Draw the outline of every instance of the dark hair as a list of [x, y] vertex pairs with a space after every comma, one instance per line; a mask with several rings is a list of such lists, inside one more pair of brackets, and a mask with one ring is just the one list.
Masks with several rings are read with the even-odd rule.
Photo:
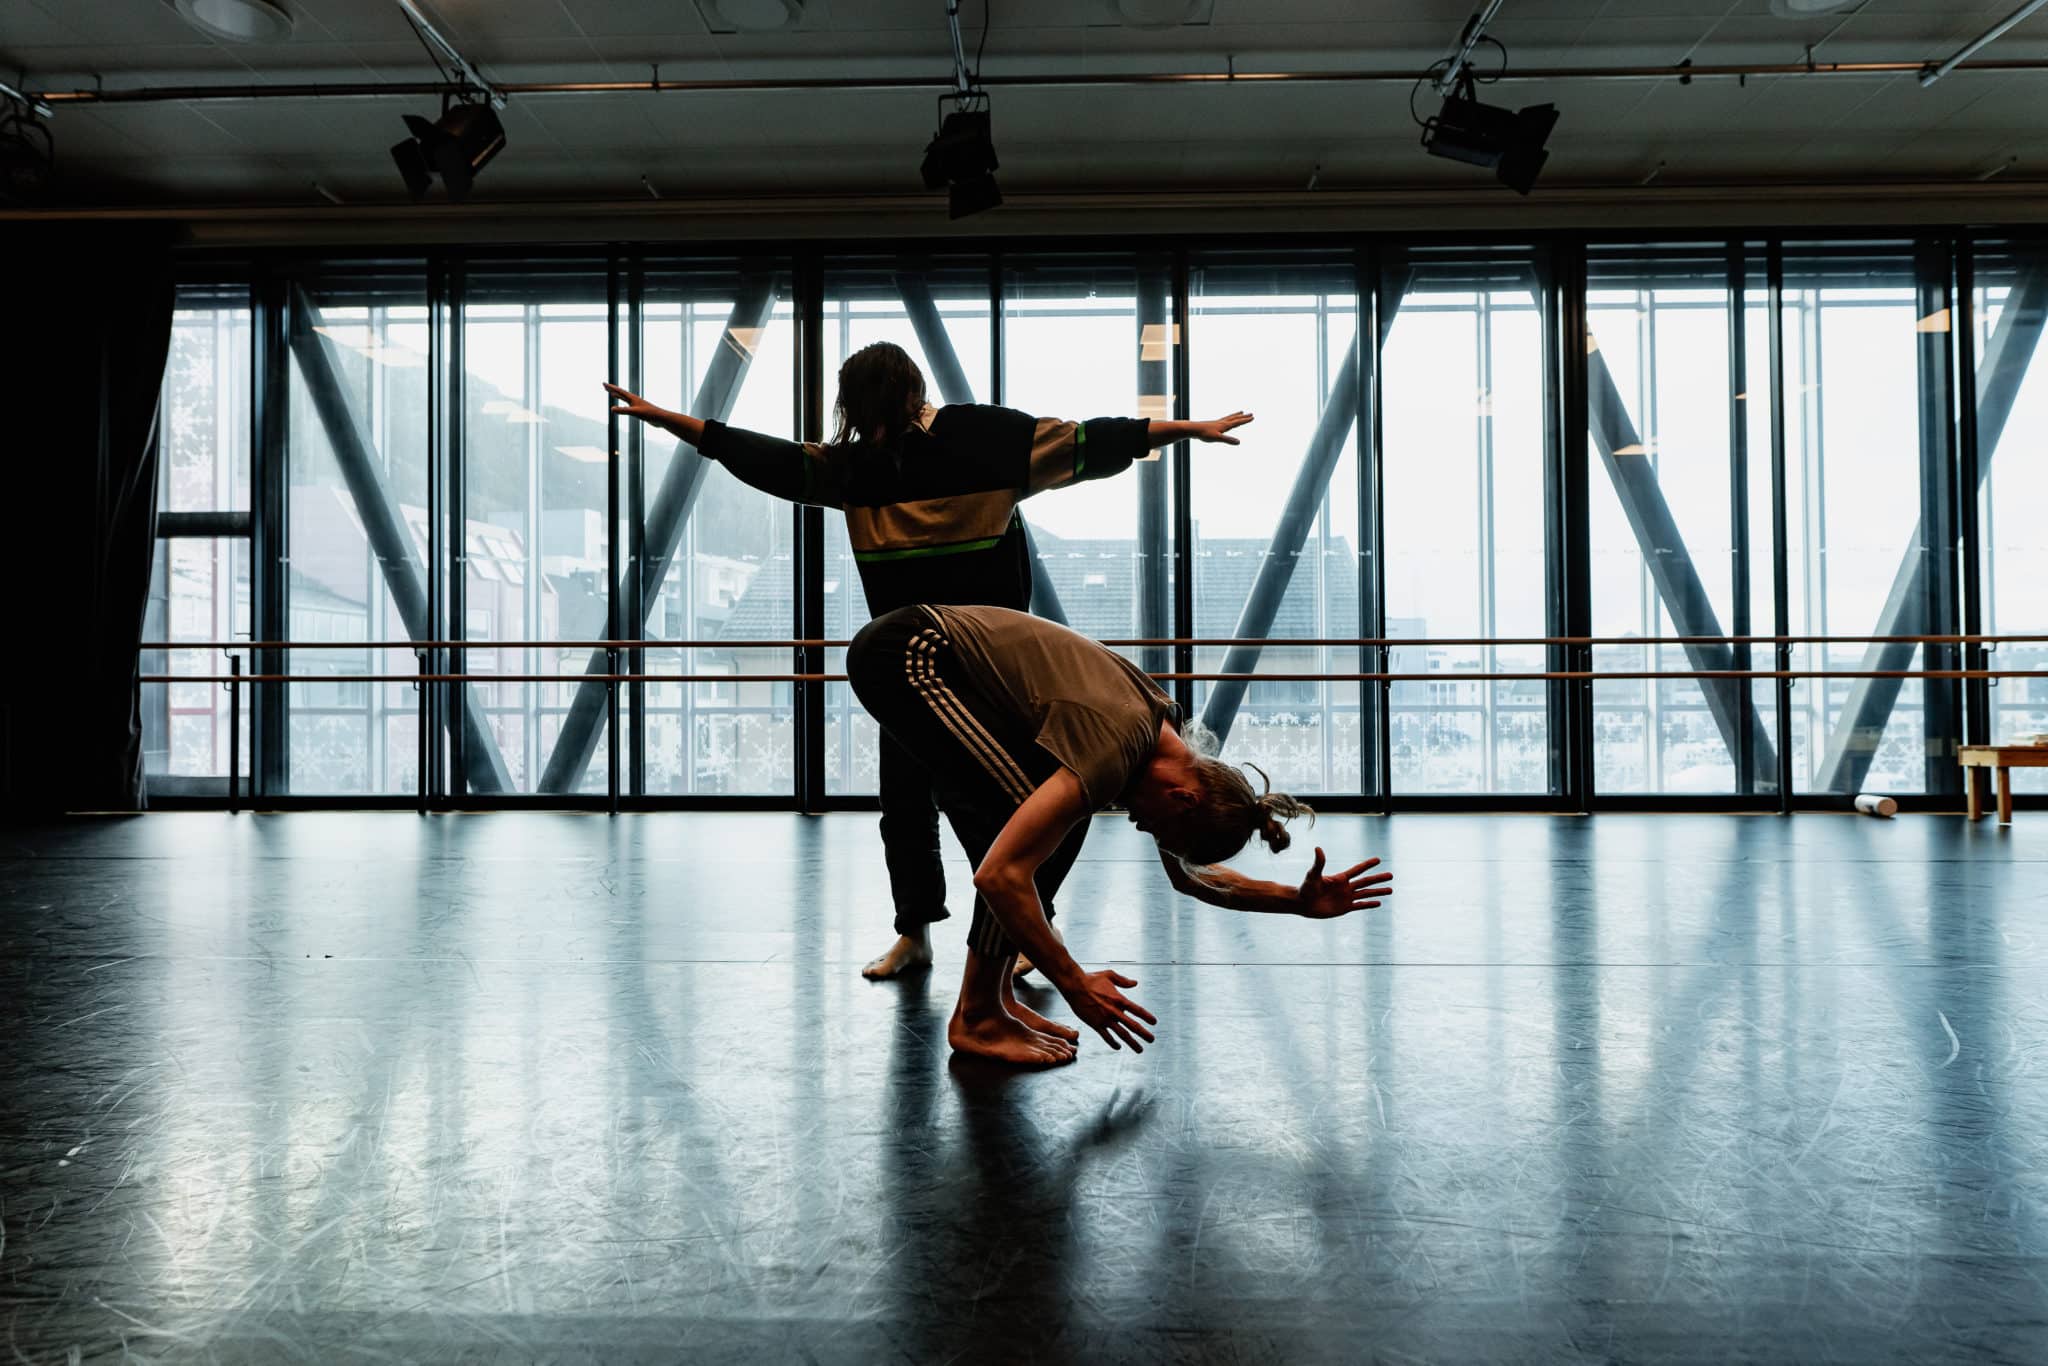
[[878, 431], [884, 444], [894, 441], [918, 420], [926, 403], [926, 380], [916, 363], [899, 345], [878, 341], [860, 349], [847, 358], [839, 371], [834, 445], [871, 440]]
[[1305, 815], [1313, 819], [1313, 809], [1288, 794], [1272, 792], [1266, 773], [1255, 765], [1246, 765], [1260, 777], [1263, 791], [1255, 793], [1241, 768], [1198, 752], [1193, 763], [1203, 794], [1201, 803], [1183, 817], [1180, 830], [1182, 847], [1175, 851], [1187, 863], [1210, 865], [1221, 863], [1236, 855], [1256, 832], [1274, 853], [1283, 852], [1292, 840], [1283, 822]]

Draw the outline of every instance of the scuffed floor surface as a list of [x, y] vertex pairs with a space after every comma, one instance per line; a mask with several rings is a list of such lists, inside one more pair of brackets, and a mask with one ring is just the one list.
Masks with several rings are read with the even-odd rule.
[[0, 1360], [528, 1361], [2015, 1362], [2048, 1361], [2048, 817], [2023, 815], [2009, 831], [1939, 817], [1330, 817], [1286, 859], [1243, 862], [1299, 877], [1313, 844], [1385, 854], [1401, 889], [1387, 910], [1333, 924], [1233, 915], [1173, 898], [1141, 836], [1102, 820], [1061, 901], [1065, 931], [1083, 963], [1122, 966], [1162, 1023], [1158, 1047], [1137, 1058], [1090, 1041], [1073, 1068], [1021, 1077], [950, 1065], [942, 1038], [962, 953], [964, 866], [934, 974], [903, 986], [859, 979], [891, 918], [872, 816], [703, 815], [165, 815], [0, 834]]

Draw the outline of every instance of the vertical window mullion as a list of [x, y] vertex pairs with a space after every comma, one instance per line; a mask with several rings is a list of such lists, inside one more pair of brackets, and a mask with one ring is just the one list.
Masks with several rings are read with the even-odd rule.
[[[440, 318], [445, 289], [445, 262], [440, 252], [429, 256], [427, 287], [427, 439], [425, 479], [427, 530], [426, 582], [428, 597], [428, 636], [437, 639], [448, 639], [445, 551], [445, 498], [440, 476], [445, 460], [446, 428], [444, 348]], [[418, 740], [415, 751], [427, 758], [426, 771], [419, 778], [428, 802], [439, 801], [445, 792], [438, 715], [445, 693], [435, 685], [423, 684], [417, 722], [425, 733]], [[437, 649], [427, 655], [428, 672], [444, 672], [448, 651]]]
[[[445, 561], [448, 640], [460, 642], [468, 641], [466, 519], [467, 431], [465, 422], [467, 395], [466, 352], [466, 272], [464, 259], [456, 256], [444, 273], [445, 311], [435, 311], [435, 322], [447, 329], [448, 414], [444, 427], [446, 452], [446, 500], [449, 543]], [[467, 797], [467, 749], [465, 717], [467, 683], [442, 684], [440, 705], [443, 715], [459, 723], [447, 725], [449, 760], [446, 791], [452, 801]], [[445, 673], [462, 674], [468, 672], [468, 651], [456, 648], [443, 661]]]
[[[1370, 416], [1369, 439], [1360, 467], [1363, 621], [1365, 637], [1387, 637], [1385, 526], [1384, 364], [1383, 343], [1390, 329], [1386, 320], [1401, 301], [1389, 299], [1387, 266], [1380, 249], [1369, 244], [1361, 259], [1360, 299], [1372, 298], [1370, 333], [1360, 338], [1361, 412]], [[1392, 810], [1392, 683], [1376, 679], [1370, 726], [1373, 779], [1383, 813]], [[1371, 649], [1369, 672], [1390, 672], [1391, 649], [1383, 644]]]
[[[606, 489], [606, 535], [605, 631], [608, 642], [621, 639], [623, 613], [619, 532], [623, 500], [620, 431], [620, 417], [607, 402]], [[607, 799], [610, 811], [616, 813], [620, 796], [622, 751], [621, 738], [622, 713], [619, 704], [620, 686], [615, 679], [607, 684]], [[620, 375], [619, 322], [622, 288], [620, 259], [614, 251], [607, 259], [605, 318], [608, 379]], [[615, 673], [620, 654], [609, 648], [605, 653], [607, 672]]]
[[[1546, 332], [1554, 349], [1554, 364], [1546, 369], [1546, 383], [1553, 385], [1552, 402], [1546, 406], [1554, 425], [1550, 454], [1555, 480], [1555, 534], [1550, 543], [1558, 558], [1554, 605], [1559, 619], [1553, 635], [1586, 636], [1591, 634], [1588, 390], [1588, 320], [1585, 251], [1583, 242], [1562, 242], [1552, 250], [1554, 323]], [[1565, 724], [1562, 737], [1563, 795], [1582, 812], [1590, 812], [1594, 799], [1593, 687], [1590, 679], [1563, 680], [1561, 692]], [[1551, 651], [1555, 664], [1577, 671], [1591, 668], [1592, 647], [1581, 645]]]
[[[1767, 246], [1768, 340], [1772, 498], [1774, 634], [1783, 637], [1790, 633], [1790, 591], [1785, 391], [1783, 242], [1773, 238]], [[1782, 814], [1790, 814], [1793, 780], [1791, 679], [1780, 677], [1775, 680], [1776, 703], [1778, 811]], [[1791, 649], [1781, 638], [1774, 651], [1774, 668], [1781, 673], [1791, 665]], [[1814, 726], [1809, 722], [1810, 741]]]
[[[627, 511], [626, 593], [622, 637], [635, 641], [644, 640], [647, 612], [645, 573], [646, 556], [645, 423], [630, 422], [626, 430]], [[644, 392], [645, 273], [643, 256], [636, 251], [630, 257], [627, 280], [627, 387], [634, 393]], [[646, 796], [647, 687], [643, 681], [629, 686], [629, 709], [632, 720], [628, 792], [637, 799]], [[646, 673], [645, 650], [635, 649], [627, 656], [629, 673]]]
[[[1962, 634], [1975, 635], [1984, 632], [1984, 568], [1989, 559], [1983, 554], [1978, 488], [1981, 466], [1977, 405], [1977, 293], [1974, 249], [1966, 237], [1956, 247], [1952, 335], [1954, 347], [1953, 384], [1958, 420], [1958, 440], [1956, 456], [1959, 540], [1958, 567], [1962, 596]], [[1991, 741], [1989, 680], [1975, 679], [1964, 684], [1964, 743], [1987, 744]], [[1962, 667], [1978, 671], [1986, 667], [1983, 647], [1974, 643], [1963, 650]]]
[[[807, 255], [797, 261], [793, 310], [798, 339], [796, 417], [800, 441], [824, 440], [826, 398], [824, 393], [822, 263], [816, 255]], [[826, 788], [824, 762], [825, 686], [799, 682], [792, 690], [796, 731], [794, 793], [799, 811], [818, 811]], [[796, 633], [805, 639], [823, 636], [824, 525], [822, 508], [795, 505], [793, 514], [796, 597]], [[795, 652], [800, 673], [823, 673], [824, 650], [808, 645]]]
[[[1190, 443], [1185, 440], [1175, 443], [1172, 455], [1172, 543], [1170, 550], [1174, 563], [1173, 634], [1185, 640], [1195, 635], [1192, 550], [1193, 532]], [[1172, 269], [1171, 326], [1168, 351], [1172, 359], [1173, 417], [1184, 422], [1190, 418], [1190, 361], [1189, 258], [1184, 246], [1175, 252]], [[1182, 674], [1194, 671], [1195, 647], [1184, 643], [1174, 648], [1174, 670]], [[1190, 679], [1177, 680], [1173, 692], [1184, 710], [1192, 713], [1194, 684]]]
[[[251, 570], [252, 637], [280, 641], [288, 636], [289, 471], [288, 466], [290, 361], [286, 345], [290, 297], [288, 277], [272, 272], [257, 281], [251, 345], [253, 446], [251, 456], [252, 508]], [[289, 689], [285, 683], [265, 683], [252, 686], [251, 784], [256, 796], [285, 796], [289, 787]], [[287, 662], [283, 651], [255, 651], [252, 671], [263, 674], [283, 673]]]
[[[1731, 551], [1731, 634], [1739, 638], [1753, 634], [1752, 605], [1748, 422], [1747, 307], [1746, 265], [1743, 241], [1731, 240], [1727, 248], [1728, 423]], [[1737, 794], [1755, 794], [1755, 680], [1742, 679], [1743, 704], [1738, 710], [1738, 734], [1735, 757]], [[1749, 644], [1740, 641], [1734, 645], [1730, 661], [1736, 670], [1750, 670], [1752, 654]]]

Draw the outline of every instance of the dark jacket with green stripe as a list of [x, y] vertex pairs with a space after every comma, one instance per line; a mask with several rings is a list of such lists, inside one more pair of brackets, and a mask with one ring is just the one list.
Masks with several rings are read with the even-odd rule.
[[1149, 451], [1147, 419], [1104, 418], [1078, 422], [1045, 419], [997, 406], [965, 404], [925, 409], [920, 421], [893, 445], [829, 447], [774, 438], [709, 421], [697, 449], [751, 486], [788, 501], [842, 509], [871, 615], [912, 604], [991, 605], [1026, 610], [1030, 599], [1030, 564], [1017, 504], [1036, 493], [1120, 473]]

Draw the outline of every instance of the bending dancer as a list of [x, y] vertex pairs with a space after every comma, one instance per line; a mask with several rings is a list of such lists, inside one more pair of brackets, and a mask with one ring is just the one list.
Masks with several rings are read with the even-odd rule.
[[1011, 992], [1011, 959], [1022, 949], [1079, 1016], [1113, 1048], [1152, 1040], [1153, 1014], [1121, 992], [1137, 982], [1113, 971], [1084, 972], [1051, 929], [1049, 901], [1080, 850], [1091, 814], [1115, 802], [1156, 842], [1169, 880], [1181, 892], [1228, 909], [1330, 918], [1373, 906], [1391, 892], [1390, 873], [1372, 873], [1376, 858], [1326, 877], [1322, 849], [1299, 887], [1255, 880], [1219, 866], [1257, 833], [1275, 853], [1289, 845], [1285, 821], [1312, 812], [1285, 793], [1255, 792], [1240, 769], [1198, 752], [1180, 733], [1178, 707], [1135, 665], [1074, 631], [1016, 611], [989, 607], [912, 606], [890, 612], [862, 628], [848, 652], [852, 688], [885, 731], [934, 776], [942, 806], [975, 867], [976, 902], [961, 993], [947, 1033], [952, 1048], [1022, 1065], [1057, 1065], [1074, 1059], [1079, 1033], [1022, 1007]]
[[[1243, 412], [1203, 423], [1111, 417], [1065, 422], [989, 405], [929, 406], [923, 374], [902, 347], [877, 342], [850, 355], [840, 370], [836, 432], [831, 445], [799, 444], [662, 409], [612, 383], [605, 386], [618, 402], [612, 411], [653, 424], [687, 442], [753, 487], [787, 500], [842, 509], [871, 617], [914, 603], [973, 604], [1028, 609], [1031, 588], [1030, 561], [1017, 503], [1036, 493], [1120, 473], [1151, 449], [1184, 439], [1237, 445], [1229, 432], [1253, 419]], [[929, 926], [949, 915], [931, 777], [884, 729], [878, 754], [881, 831], [895, 909], [896, 942], [862, 969], [873, 980], [931, 963]]]

